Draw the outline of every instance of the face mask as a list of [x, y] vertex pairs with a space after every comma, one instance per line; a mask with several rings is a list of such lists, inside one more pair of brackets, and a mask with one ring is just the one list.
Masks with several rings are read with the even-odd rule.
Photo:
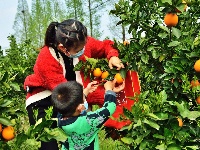
[[73, 55], [69, 54], [71, 55], [68, 57], [73, 58], [77, 58], [81, 56], [82, 54], [83, 56], [84, 51], [84, 47], [82, 50], [77, 53]]
[[84, 110], [79, 114], [81, 114], [85, 113], [88, 108], [88, 104], [86, 100], [84, 103], [85, 110]]

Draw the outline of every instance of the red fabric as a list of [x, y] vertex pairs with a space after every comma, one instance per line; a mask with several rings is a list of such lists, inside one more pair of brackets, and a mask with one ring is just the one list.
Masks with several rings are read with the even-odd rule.
[[[51, 90], [51, 91], [59, 84], [67, 81], [63, 73], [64, 70], [62, 66], [56, 56], [52, 55], [52, 54], [47, 46], [44, 46], [41, 50], [38, 56], [35, 64], [33, 69], [34, 73], [26, 77], [24, 84], [24, 88], [26, 91], [26, 86], [33, 87], [34, 87], [34, 91], [30, 94], [30, 92], [27, 96], [27, 98], [37, 93], [38, 92], [37, 87], [41, 88], [41, 87], [45, 90]], [[100, 41], [95, 39], [91, 37], [88, 37], [85, 47], [84, 55], [83, 55], [78, 59], [85, 61], [85, 57], [83, 56], [87, 56], [89, 58], [108, 58], [108, 59], [112, 56], [118, 56], [118, 51], [112, 47], [113, 43], [111, 40]]]
[[140, 85], [138, 76], [137, 72], [133, 71], [128, 71], [126, 75], [125, 82], [125, 87], [124, 91], [120, 92], [117, 97], [117, 105], [116, 110], [112, 116], [114, 119], [111, 118], [103, 125], [107, 127], [117, 128], [115, 129], [120, 129], [125, 126], [130, 124], [131, 122], [130, 120], [122, 121], [119, 120], [121, 114], [123, 117], [123, 107], [130, 110], [132, 105], [134, 105], [134, 101], [128, 98], [128, 97], [132, 97], [135, 96], [136, 92], [138, 95], [140, 92]]

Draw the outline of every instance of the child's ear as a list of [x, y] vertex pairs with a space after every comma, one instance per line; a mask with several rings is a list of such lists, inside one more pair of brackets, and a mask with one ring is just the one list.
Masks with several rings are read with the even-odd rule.
[[84, 109], [84, 105], [80, 104], [79, 104], [76, 109], [79, 113], [80, 112]]

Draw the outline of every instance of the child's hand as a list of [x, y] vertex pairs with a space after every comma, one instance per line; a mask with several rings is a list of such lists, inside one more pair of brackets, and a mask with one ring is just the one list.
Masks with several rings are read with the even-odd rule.
[[125, 82], [124, 82], [121, 84], [117, 86], [116, 85], [116, 79], [112, 80], [114, 81], [107, 81], [104, 85], [105, 90], [108, 91], [106, 90], [111, 90], [117, 93], [118, 92], [119, 92], [124, 89], [125, 85]]
[[[123, 83], [119, 85], [114, 87], [113, 90], [113, 91], [117, 93], [121, 91], [125, 88], [125, 82], [123, 80]], [[115, 82], [115, 86], [116, 84], [116, 80], [114, 80]]]
[[86, 96], [90, 93], [94, 92], [97, 88], [98, 86], [97, 81], [92, 81], [94, 82], [90, 82], [87, 86], [83, 91], [83, 92]]

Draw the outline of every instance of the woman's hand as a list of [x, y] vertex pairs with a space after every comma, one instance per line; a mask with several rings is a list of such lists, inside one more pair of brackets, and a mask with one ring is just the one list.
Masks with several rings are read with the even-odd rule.
[[113, 69], [113, 66], [117, 67], [117, 70], [121, 70], [119, 69], [124, 68], [124, 66], [120, 59], [118, 57], [114, 56], [110, 58], [109, 63], [109, 68], [112, 69]]

